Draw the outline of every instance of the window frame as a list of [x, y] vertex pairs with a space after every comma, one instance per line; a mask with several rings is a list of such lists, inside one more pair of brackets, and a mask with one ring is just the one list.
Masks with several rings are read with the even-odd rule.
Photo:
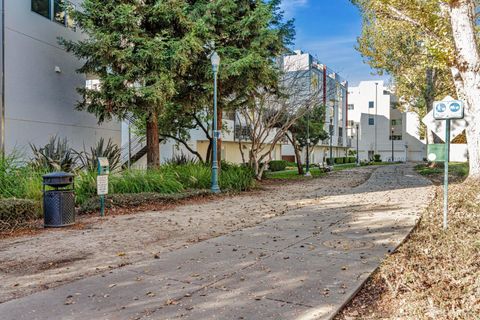
[[371, 109], [375, 108], [375, 102], [373, 101], [369, 101], [369, 106], [368, 104], [369, 109]]
[[[69, 8], [76, 9], [76, 5], [71, 2], [72, 1], [66, 0], [45, 0], [48, 4], [48, 16], [43, 15], [37, 11], [35, 11], [33, 5], [35, 1], [43, 1], [41, 0], [31, 0], [31, 4], [30, 8], [32, 12], [55, 23], [71, 30], [76, 31], [76, 23], [74, 19], [70, 19]], [[56, 6], [61, 5], [65, 7], [59, 12], [63, 12], [63, 21], [57, 20], [56, 13]]]
[[368, 125], [371, 126], [375, 125], [375, 118], [372, 116], [371, 115], [368, 119]]
[[[32, 12], [40, 16], [49, 20], [53, 19], [52, 18], [52, 1], [50, 0], [31, 0], [30, 3], [31, 3], [30, 8], [31, 12]], [[34, 9], [34, 2], [36, 2], [37, 1], [43, 1], [47, 2], [48, 6], [48, 16], [46, 16], [39, 12]]]

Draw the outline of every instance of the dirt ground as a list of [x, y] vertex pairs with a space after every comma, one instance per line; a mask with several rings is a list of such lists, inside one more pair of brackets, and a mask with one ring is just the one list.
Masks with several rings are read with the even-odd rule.
[[318, 179], [282, 182], [264, 184], [261, 189], [239, 195], [183, 204], [160, 211], [101, 217], [81, 217], [77, 227], [68, 229], [50, 229], [34, 234], [0, 240], [0, 303], [88, 276], [141, 261], [158, 258], [164, 253], [204, 240], [257, 224], [267, 219], [283, 214], [289, 210], [301, 207], [324, 196], [339, 194], [366, 181], [375, 168], [371, 167], [363, 167], [354, 169], [331, 173], [324, 177]]

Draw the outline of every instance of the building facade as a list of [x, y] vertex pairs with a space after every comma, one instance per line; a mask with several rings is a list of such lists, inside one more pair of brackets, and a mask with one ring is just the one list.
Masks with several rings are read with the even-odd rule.
[[399, 110], [399, 104], [397, 99], [383, 81], [362, 81], [358, 86], [349, 88], [349, 98], [348, 109], [349, 119], [348, 124], [350, 137], [352, 141], [352, 149], [357, 150], [357, 137], [360, 160], [372, 160], [375, 154], [380, 154], [382, 161], [422, 161], [426, 156], [426, 146], [420, 135], [420, 121], [418, 115], [413, 112]]
[[1, 19], [2, 33], [1, 68], [3, 72], [1, 77], [0, 138], [0, 149], [8, 154], [14, 150], [25, 152], [27, 156], [30, 150], [29, 143], [42, 146], [53, 136], [67, 139], [73, 148], [79, 149], [93, 145], [102, 137], [107, 139], [111, 138], [117, 144], [121, 144], [121, 125], [117, 122], [106, 123], [99, 126], [94, 115], [75, 110], [75, 106], [80, 97], [76, 89], [86, 85], [86, 77], [76, 72], [83, 63], [59, 45], [59, 38], [78, 40], [82, 38], [81, 32], [76, 29], [74, 21], [67, 15], [64, 5], [79, 6], [80, 0], [69, 2], [58, 0], [0, 0], [2, 11]]
[[[303, 86], [305, 91], [320, 90], [318, 97], [318, 105], [325, 107], [325, 125], [324, 130], [332, 137], [320, 142], [310, 150], [310, 163], [324, 163], [326, 159], [330, 157], [330, 148], [332, 152], [332, 157], [344, 157], [348, 155], [348, 150], [351, 146], [351, 142], [347, 134], [348, 112], [347, 107], [348, 99], [348, 82], [341, 78], [339, 74], [329, 69], [326, 65], [321, 63], [310, 54], [297, 50], [293, 54], [285, 56], [283, 60], [283, 67], [286, 73], [301, 73], [306, 79]], [[289, 143], [282, 146], [282, 155], [284, 159], [293, 161], [295, 153], [293, 147]], [[304, 157], [306, 157], [306, 150], [303, 150]]]

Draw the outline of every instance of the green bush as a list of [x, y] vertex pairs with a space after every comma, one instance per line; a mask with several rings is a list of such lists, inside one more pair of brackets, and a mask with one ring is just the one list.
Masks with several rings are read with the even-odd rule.
[[21, 162], [20, 155], [15, 152], [7, 156], [0, 156], [0, 198], [9, 198], [30, 199], [39, 201], [42, 197], [42, 176], [45, 172], [41, 170], [37, 170]]
[[335, 164], [342, 164], [344, 163], [344, 159], [343, 157], [339, 157], [334, 159]]
[[326, 162], [328, 166], [332, 166], [334, 163], [334, 159], [332, 162], [332, 159], [328, 158], [326, 158]]
[[288, 164], [287, 161], [281, 160], [275, 160], [269, 162], [269, 167], [270, 171], [274, 172], [283, 171], [285, 170]]
[[356, 157], [348, 157], [348, 163], [355, 163], [356, 161]]
[[241, 166], [231, 166], [228, 170], [222, 169], [220, 176], [219, 182], [220, 188], [224, 191], [245, 191], [250, 189], [255, 186], [255, 175], [253, 169], [249, 167]]
[[[109, 183], [109, 194], [139, 194], [146, 193], [169, 194], [183, 193], [188, 190], [201, 190], [210, 189], [211, 183], [211, 169], [209, 165], [191, 163], [184, 165], [168, 164], [154, 170], [129, 170], [116, 174], [110, 176]], [[220, 170], [219, 184], [222, 191], [242, 191], [247, 190], [254, 186], [254, 175], [252, 169], [247, 167], [229, 164]], [[77, 177], [76, 184], [77, 203], [82, 205], [92, 198], [96, 198], [96, 173], [92, 172], [84, 172]]]
[[377, 162], [382, 162], [381, 157], [381, 155], [379, 154], [375, 154], [374, 157], [374, 161]]
[[24, 199], [18, 199], [13, 198], [9, 199], [0, 199], [0, 230], [8, 229], [24, 225], [26, 223], [41, 217], [41, 209], [40, 202], [32, 200]]

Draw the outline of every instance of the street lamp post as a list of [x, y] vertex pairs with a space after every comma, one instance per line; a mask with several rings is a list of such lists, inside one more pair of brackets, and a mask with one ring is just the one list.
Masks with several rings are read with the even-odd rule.
[[360, 165], [359, 156], [359, 125], [357, 122], [356, 127], [356, 156], [357, 158], [356, 161], [358, 167]]
[[334, 119], [330, 118], [330, 125], [329, 129], [330, 141], [330, 160], [330, 165], [333, 166], [333, 149], [332, 151], [333, 145], [333, 120]]
[[217, 149], [217, 145], [219, 133], [217, 119], [217, 82], [218, 72], [220, 64], [220, 57], [215, 50], [211, 55], [211, 61], [214, 78], [214, 99], [213, 122], [212, 126], [213, 128], [213, 142], [212, 159], [212, 172], [211, 191], [214, 193], [220, 193], [221, 191], [218, 184], [218, 168]]
[[391, 134], [392, 148], [392, 162], [394, 162], [394, 129], [392, 126], [391, 130]]
[[377, 148], [377, 128], [378, 118], [377, 120], [378, 114], [378, 82], [375, 82], [375, 116], [374, 120], [375, 138], [374, 137], [375, 145], [375, 154], [377, 154], [378, 153]]

